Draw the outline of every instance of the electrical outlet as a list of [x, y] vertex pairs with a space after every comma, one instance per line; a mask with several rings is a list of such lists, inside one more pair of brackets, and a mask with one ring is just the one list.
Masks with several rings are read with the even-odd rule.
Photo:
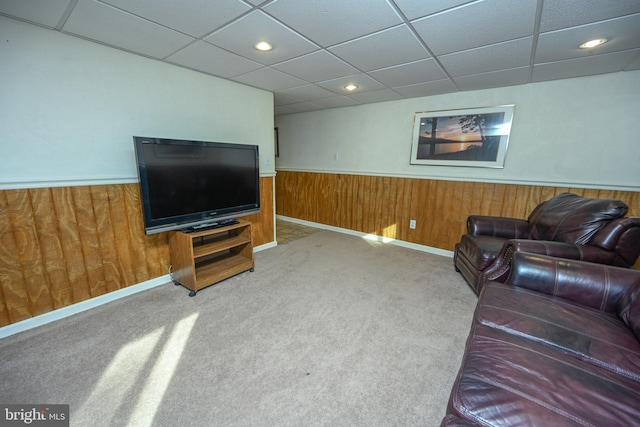
[[410, 229], [416, 229], [416, 220], [410, 220]]

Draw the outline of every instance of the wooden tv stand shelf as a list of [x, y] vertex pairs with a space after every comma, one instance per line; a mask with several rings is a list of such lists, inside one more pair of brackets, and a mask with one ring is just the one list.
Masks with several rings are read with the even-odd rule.
[[191, 291], [190, 296], [194, 296], [198, 291], [206, 287], [248, 270], [253, 271], [254, 267], [253, 249], [251, 235], [251, 223], [240, 220], [237, 224], [206, 230], [187, 233], [181, 231], [171, 232], [169, 238], [170, 249], [172, 264], [172, 278], [175, 284], [184, 286]]

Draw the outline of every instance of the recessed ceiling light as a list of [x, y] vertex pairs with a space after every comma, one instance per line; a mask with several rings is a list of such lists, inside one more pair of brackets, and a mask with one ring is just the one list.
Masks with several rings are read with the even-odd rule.
[[262, 51], [268, 51], [272, 50], [272, 46], [267, 42], [264, 41], [257, 43], [255, 46], [256, 49]]
[[588, 41], [580, 45], [579, 48], [583, 49], [587, 49], [595, 47], [603, 44], [607, 42], [607, 39], [602, 38], [600, 39], [596, 39]]
[[349, 84], [345, 86], [344, 85], [344, 89], [346, 89], [348, 91], [353, 91], [359, 87], [353, 84]]

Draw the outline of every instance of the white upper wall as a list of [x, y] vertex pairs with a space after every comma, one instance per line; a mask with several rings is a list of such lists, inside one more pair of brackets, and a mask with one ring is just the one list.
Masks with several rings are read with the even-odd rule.
[[[640, 191], [640, 150], [638, 144], [640, 101], [640, 70], [597, 76], [450, 94], [280, 116], [275, 119], [279, 130], [279, 155], [276, 169], [417, 177], [442, 179], [603, 188]], [[497, 106], [507, 104], [516, 104], [504, 169], [409, 165], [415, 112]]]
[[272, 93], [166, 64], [0, 16], [0, 171], [0, 188], [11, 188], [83, 184], [95, 182], [136, 182], [137, 176], [132, 136], [136, 135], [158, 137], [253, 144], [260, 145], [261, 174], [274, 174], [273, 147], [273, 98]]

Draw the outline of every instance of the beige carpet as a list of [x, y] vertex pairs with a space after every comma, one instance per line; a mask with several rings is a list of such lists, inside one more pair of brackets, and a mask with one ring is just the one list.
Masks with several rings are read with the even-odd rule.
[[201, 291], [191, 299], [185, 289], [170, 283], [45, 326], [0, 340], [0, 403], [70, 403], [71, 426], [317, 426], [437, 426], [443, 416], [467, 336], [476, 297], [453, 267], [451, 259], [329, 231], [321, 231], [295, 241], [257, 253], [255, 271], [244, 273]]

